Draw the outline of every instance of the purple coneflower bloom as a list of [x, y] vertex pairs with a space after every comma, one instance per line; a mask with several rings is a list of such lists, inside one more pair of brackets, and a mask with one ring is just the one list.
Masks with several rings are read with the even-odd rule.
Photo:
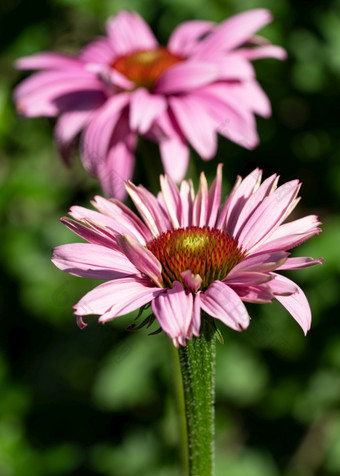
[[259, 143], [254, 114], [268, 117], [271, 113], [270, 103], [257, 81], [251, 61], [260, 58], [271, 57], [283, 60], [286, 51], [253, 34], [273, 19], [267, 9], [255, 9], [233, 16], [219, 25], [212, 22], [195, 20], [180, 24], [173, 32], [166, 47], [160, 46], [149, 27], [137, 13], [124, 11], [107, 21], [107, 36], [96, 39], [75, 56], [46, 52], [19, 59], [16, 64], [19, 69], [42, 70], [26, 79], [15, 89], [14, 96], [18, 112], [26, 116], [59, 116], [55, 131], [56, 142], [62, 156], [68, 162], [72, 141], [82, 130], [81, 153], [84, 167], [100, 180], [104, 193], [121, 199], [125, 196], [124, 180], [132, 178], [134, 166], [137, 136], [141, 135], [158, 143], [165, 171], [177, 183], [184, 177], [189, 159], [189, 143], [205, 161], [216, 154], [217, 132], [246, 148], [253, 149]]
[[303, 291], [293, 282], [275, 271], [293, 270], [319, 264], [324, 260], [306, 257], [290, 258], [288, 250], [320, 232], [318, 218], [313, 215], [282, 224], [298, 203], [299, 182], [295, 179], [277, 188], [278, 177], [274, 174], [261, 184], [261, 171], [256, 169], [244, 179], [238, 177], [234, 187], [221, 208], [222, 165], [218, 165], [216, 177], [209, 190], [204, 173], [201, 174], [199, 188], [196, 196], [191, 181], [182, 181], [179, 190], [168, 175], [160, 177], [161, 191], [157, 198], [142, 186], [126, 182], [126, 188], [139, 213], [140, 218], [119, 200], [96, 197], [93, 203], [98, 212], [77, 206], [71, 208], [70, 214], [74, 219], [62, 218], [62, 222], [89, 243], [63, 244], [54, 250], [53, 262], [58, 268], [77, 276], [107, 280], [85, 295], [74, 307], [80, 327], [86, 326], [81, 317], [90, 314], [100, 315], [99, 322], [103, 323], [151, 303], [151, 308], [161, 327], [173, 340], [175, 345], [185, 345], [186, 340], [199, 335], [201, 322], [201, 310], [237, 331], [246, 330], [250, 318], [243, 302], [268, 303], [276, 299], [285, 307], [306, 333], [310, 329], [311, 311]]

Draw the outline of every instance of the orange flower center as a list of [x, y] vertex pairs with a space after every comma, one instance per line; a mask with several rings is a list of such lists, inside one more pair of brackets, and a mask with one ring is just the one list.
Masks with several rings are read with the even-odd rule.
[[156, 82], [163, 72], [172, 66], [180, 62], [185, 59], [171, 53], [164, 47], [159, 47], [153, 50], [143, 50], [127, 55], [122, 56], [118, 58], [113, 62], [112, 67], [122, 74], [127, 78], [135, 83], [139, 87], [144, 87], [148, 89], [152, 89]]
[[164, 233], [147, 244], [147, 248], [155, 255], [162, 265], [162, 275], [164, 283], [167, 287], [172, 287], [173, 281], [177, 280], [184, 285], [181, 273], [189, 269], [195, 275], [199, 275], [202, 279], [200, 290], [205, 290], [213, 281], [224, 279], [231, 269], [237, 264], [242, 261], [244, 254], [238, 244], [237, 240], [233, 239], [228, 233], [215, 229], [204, 227], [191, 226], [193, 227], [181, 228]]

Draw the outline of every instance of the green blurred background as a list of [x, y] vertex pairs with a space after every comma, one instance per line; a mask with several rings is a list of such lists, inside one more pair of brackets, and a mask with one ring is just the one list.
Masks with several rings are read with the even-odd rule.
[[[317, 212], [324, 224], [324, 232], [299, 248], [296, 255], [326, 257], [324, 266], [290, 273], [307, 293], [313, 312], [312, 328], [306, 339], [297, 324], [279, 304], [248, 307], [253, 318], [249, 329], [240, 335], [220, 325], [225, 342], [217, 348], [217, 396], [216, 413], [217, 453], [216, 476], [330, 476], [340, 474], [340, 337], [339, 314], [340, 225], [338, 212], [340, 198], [339, 95], [340, 73], [340, 1], [316, 1], [198, 0], [134, 0], [128, 3], [111, 0], [2, 0], [0, 4], [0, 247], [1, 269], [0, 305], [1, 313], [0, 384], [0, 476], [96, 476], [181, 476], [178, 411], [174, 401], [175, 392], [173, 358], [170, 340], [163, 334], [149, 337], [145, 329], [133, 335], [125, 330], [134, 316], [121, 318], [104, 326], [98, 325], [95, 317], [88, 319], [89, 327], [81, 332], [76, 326], [71, 306], [96, 283], [63, 274], [50, 263], [51, 250], [55, 245], [79, 240], [58, 221], [72, 204], [87, 204], [100, 187], [82, 171], [76, 151], [72, 167], [68, 170], [59, 159], [52, 141], [53, 120], [17, 118], [11, 100], [11, 90], [25, 75], [12, 69], [14, 58], [44, 50], [75, 52], [94, 36], [104, 32], [104, 19], [124, 8], [136, 9], [148, 21], [163, 45], [178, 22], [195, 18], [219, 21], [237, 12], [254, 7], [272, 8], [276, 20], [260, 33], [288, 49], [289, 59], [282, 63], [272, 59], [256, 61], [257, 74], [273, 105], [273, 117], [269, 120], [257, 119], [262, 144], [251, 153], [221, 138], [217, 158], [205, 164], [193, 155], [190, 172], [196, 179], [203, 166], [211, 181], [219, 161], [224, 161], [224, 193], [229, 190], [237, 174], [246, 175], [256, 166], [263, 168], [265, 177], [274, 172], [280, 173], [283, 182], [297, 177], [303, 181], [302, 200], [293, 218]], [[141, 165], [136, 171], [135, 182], [145, 181]]]

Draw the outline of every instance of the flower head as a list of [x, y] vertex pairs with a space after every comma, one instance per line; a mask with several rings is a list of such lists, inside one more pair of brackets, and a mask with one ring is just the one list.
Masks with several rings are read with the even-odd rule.
[[84, 167], [101, 181], [102, 188], [108, 195], [123, 198], [125, 194], [124, 181], [132, 177], [134, 166], [137, 136], [141, 135], [158, 143], [165, 170], [176, 183], [183, 178], [187, 168], [190, 144], [204, 160], [211, 159], [215, 154], [217, 146], [217, 132], [242, 146], [250, 149], [259, 144], [254, 113], [267, 117], [271, 114], [270, 103], [257, 81], [251, 61], [263, 57], [285, 58], [285, 52], [281, 47], [271, 45], [262, 38], [254, 35], [258, 30], [271, 21], [270, 11], [263, 9], [255, 9], [234, 16], [218, 25], [212, 22], [195, 20], [180, 24], [173, 32], [166, 47], [160, 46], [149, 27], [137, 13], [124, 11], [107, 21], [107, 36], [96, 39], [75, 56], [46, 52], [19, 59], [15, 65], [21, 69], [36, 69], [41, 71], [22, 82], [15, 90], [14, 97], [18, 111], [25, 116], [59, 116], [55, 131], [56, 142], [62, 156], [69, 161], [72, 141], [82, 130], [81, 153]]
[[285, 307], [306, 333], [310, 329], [311, 313], [308, 302], [302, 290], [293, 282], [277, 272], [321, 264], [323, 260], [304, 257], [291, 259], [287, 250], [303, 242], [321, 231], [317, 217], [312, 215], [283, 224], [298, 202], [299, 182], [295, 179], [277, 188], [278, 177], [274, 174], [261, 184], [261, 171], [256, 169], [244, 179], [238, 178], [229, 196], [221, 208], [222, 165], [219, 164], [214, 182], [209, 189], [204, 173], [201, 174], [199, 188], [196, 195], [191, 181], [182, 181], [179, 190], [169, 175], [160, 176], [161, 190], [157, 198], [142, 186], [126, 182], [126, 188], [139, 213], [140, 218], [119, 200], [96, 197], [93, 204], [97, 211], [72, 206], [70, 214], [74, 219], [62, 218], [62, 222], [89, 243], [67, 244], [56, 247], [52, 260], [58, 268], [77, 276], [106, 280], [83, 297], [74, 307], [79, 325], [84, 326], [82, 315], [99, 314], [99, 321], [103, 323], [151, 303], [151, 308], [161, 327], [173, 340], [175, 345], [185, 345], [186, 340], [199, 335], [201, 322], [201, 310], [237, 331], [246, 330], [250, 318], [243, 302], [266, 303], [276, 299]]

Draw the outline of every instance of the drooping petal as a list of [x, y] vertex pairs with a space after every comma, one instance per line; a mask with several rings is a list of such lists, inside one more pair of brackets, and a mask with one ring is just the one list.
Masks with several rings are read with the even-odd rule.
[[268, 285], [264, 284], [257, 285], [251, 286], [253, 285], [238, 285], [228, 284], [237, 294], [244, 302], [259, 303], [271, 303], [275, 296]]
[[219, 281], [214, 281], [205, 292], [200, 293], [200, 306], [206, 313], [222, 321], [224, 324], [233, 329], [239, 331], [248, 327], [250, 318], [244, 305], [235, 291], [225, 284]]
[[195, 96], [191, 95], [190, 96], [176, 97], [170, 97], [169, 101], [171, 109], [183, 133], [187, 139], [196, 150], [202, 159], [208, 160], [215, 155], [217, 147], [216, 122], [208, 114], [201, 102]]
[[165, 293], [160, 295], [152, 301], [152, 310], [164, 331], [173, 339], [179, 339], [180, 344], [185, 346], [185, 339], [191, 339], [191, 334], [190, 329], [193, 317], [193, 294], [185, 292], [182, 285], [177, 281], [175, 281], [172, 289], [168, 289]]
[[162, 114], [163, 114], [167, 107], [166, 99], [160, 95], [154, 94], [150, 94], [145, 88], [139, 88], [131, 94], [130, 107], [130, 128], [141, 134], [145, 134], [150, 128], [155, 120]]
[[181, 132], [175, 123], [170, 119], [168, 111], [167, 111], [157, 119], [157, 124], [162, 132], [158, 138], [154, 127], [153, 132], [154, 140], [159, 143], [162, 162], [165, 172], [177, 183], [181, 181], [185, 175], [188, 166], [190, 153], [189, 148]]
[[149, 278], [128, 277], [103, 283], [98, 286], [85, 295], [74, 307], [76, 315], [80, 316], [92, 314], [100, 314], [99, 322], [105, 322], [121, 315], [126, 314], [135, 310], [146, 304], [165, 290], [156, 287], [151, 287]]
[[15, 67], [18, 69], [25, 70], [46, 69], [53, 70], [64, 69], [68, 70], [73, 69], [83, 69], [84, 67], [81, 61], [73, 56], [54, 52], [50, 52], [42, 52], [33, 55], [20, 58], [15, 61]]
[[158, 44], [149, 26], [139, 14], [135, 12], [125, 11], [121, 11], [117, 16], [110, 18], [107, 22], [107, 31], [113, 50], [117, 56], [122, 56], [136, 51], [149, 50], [156, 48]]
[[93, 279], [109, 280], [121, 278], [132, 275], [139, 275], [138, 270], [121, 252], [98, 245], [85, 243], [75, 243], [71, 244], [62, 245], [54, 249], [52, 261], [58, 268], [73, 275]]
[[241, 271], [230, 275], [230, 272], [222, 281], [228, 285], [256, 285], [265, 283], [272, 280], [274, 278], [268, 273], [253, 271]]
[[67, 164], [70, 162], [70, 158], [71, 148], [73, 141], [75, 137], [88, 123], [93, 113], [92, 111], [79, 111], [75, 112], [66, 112], [60, 116], [57, 122], [54, 133], [56, 145], [61, 156]]
[[70, 70], [68, 71], [46, 71], [37, 73], [21, 82], [15, 90], [13, 96], [17, 109], [18, 113], [31, 117], [44, 116], [54, 116], [61, 112], [63, 112], [56, 102], [56, 99], [64, 96], [72, 98], [72, 94], [78, 94], [82, 91], [102, 91], [102, 84], [98, 80], [93, 73], [81, 70]]
[[307, 299], [300, 287], [293, 282], [287, 278], [280, 275], [275, 275], [275, 279], [270, 283], [270, 287], [277, 282], [287, 286], [295, 287], [296, 291], [290, 295], [275, 295], [275, 297], [288, 311], [292, 316], [298, 323], [303, 330], [305, 336], [310, 328], [311, 322], [311, 312], [309, 304]]
[[163, 286], [162, 279], [162, 267], [160, 263], [156, 257], [147, 248], [136, 241], [128, 235], [117, 235], [116, 240], [121, 249], [126, 256], [137, 269], [142, 273], [149, 277], [157, 285], [161, 287]]
[[100, 181], [102, 189], [107, 196], [116, 198], [122, 200], [126, 198], [127, 194], [125, 186], [125, 182], [132, 178], [135, 162], [135, 151], [137, 140], [136, 136], [129, 128], [126, 110], [121, 116], [112, 135], [107, 155], [105, 160], [98, 162], [96, 173]]
[[81, 140], [82, 158], [83, 165], [88, 171], [94, 175], [96, 175], [98, 167], [106, 161], [108, 152], [112, 138], [113, 132], [121, 116], [123, 108], [126, 106], [129, 100], [129, 93], [120, 93], [111, 98], [97, 111], [88, 127], [86, 128]]

